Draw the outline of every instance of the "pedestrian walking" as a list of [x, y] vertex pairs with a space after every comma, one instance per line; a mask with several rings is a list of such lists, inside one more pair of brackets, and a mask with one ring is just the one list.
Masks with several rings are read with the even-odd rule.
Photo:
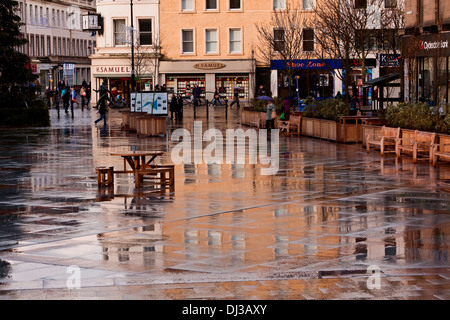
[[237, 108], [240, 108], [239, 95], [239, 91], [238, 89], [234, 89], [233, 101], [230, 105], [231, 108], [235, 103], [237, 104]]
[[178, 100], [177, 98], [178, 105], [177, 103], [178, 107], [177, 108], [178, 120], [182, 120], [183, 118], [183, 99], [181, 95], [178, 95]]
[[266, 129], [274, 129], [274, 122], [276, 114], [275, 109], [275, 105], [271, 102], [273, 101], [267, 101], [266, 104]]
[[289, 98], [285, 98], [283, 102], [283, 106], [284, 120], [287, 121], [288, 121], [290, 117], [290, 113], [291, 105]]
[[193, 97], [194, 101], [193, 99], [194, 106], [197, 106], [200, 100], [201, 90], [197, 85], [194, 85], [193, 93]]
[[107, 123], [107, 119], [106, 114], [108, 112], [107, 107], [107, 102], [108, 102], [113, 105], [113, 102], [108, 96], [107, 82], [103, 80], [103, 82], [99, 89], [100, 97], [95, 107], [96, 108], [98, 108], [98, 112], [100, 116], [96, 121], [95, 119], [95, 124], [96, 124], [103, 119], [105, 127]]
[[52, 105], [52, 103], [53, 91], [48, 85], [46, 88], [45, 95], [47, 100], [47, 104], [50, 109]]
[[214, 94], [214, 98], [213, 103], [212, 105], [214, 106], [216, 105], [216, 101], [219, 105], [220, 106], [221, 106], [220, 97], [220, 95], [216, 87]]
[[84, 106], [88, 105], [86, 104], [86, 100], [87, 90], [86, 86], [82, 86], [80, 90], [81, 102], [81, 106], [83, 111], [84, 110]]
[[171, 113], [171, 119], [173, 119], [175, 115], [175, 120], [179, 119], [178, 118], [177, 110], [178, 108], [178, 102], [176, 97], [175, 94], [172, 94], [172, 97], [169, 108]]
[[71, 93], [71, 99], [70, 104], [71, 102], [71, 109], [72, 113], [73, 111], [74, 104], [79, 104], [76, 101], [77, 94], [75, 88], [76, 87], [73, 87]]
[[61, 94], [63, 101], [63, 105], [66, 113], [68, 113], [69, 103], [71, 95], [69, 89], [70, 91], [70, 87], [68, 86], [63, 88]]

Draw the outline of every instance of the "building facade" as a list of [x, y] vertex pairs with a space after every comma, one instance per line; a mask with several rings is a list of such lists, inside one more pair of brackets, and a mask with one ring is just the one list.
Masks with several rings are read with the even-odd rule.
[[[126, 99], [130, 99], [132, 66], [134, 64], [138, 90], [150, 90], [158, 83], [159, 41], [159, 18], [158, 9], [160, 0], [97, 0], [97, 12], [100, 16], [102, 21], [102, 29], [97, 34], [97, 45], [94, 53], [90, 56], [92, 63], [92, 72], [91, 85], [93, 89], [98, 89], [103, 80], [107, 81], [110, 89], [116, 87], [119, 93]], [[131, 46], [134, 42], [133, 49], [133, 60], [131, 53]], [[133, 9], [133, 17], [130, 15]]]
[[88, 57], [94, 50], [96, 40], [95, 35], [82, 31], [81, 23], [82, 15], [88, 12], [95, 12], [96, 0], [64, 0], [59, 1], [43, 0], [19, 0], [19, 10], [18, 14], [24, 24], [21, 29], [29, 43], [19, 49], [31, 58], [31, 66], [34, 73], [39, 75], [39, 80], [42, 90], [47, 86], [56, 88], [59, 81], [63, 81], [70, 86], [81, 85], [83, 80], [89, 81], [90, 75], [90, 61]]
[[449, 99], [450, 73], [450, 2], [443, 0], [406, 0], [405, 29], [405, 34], [402, 38], [402, 55], [405, 60], [404, 76], [405, 78], [405, 101], [421, 101], [440, 106], [448, 103]]

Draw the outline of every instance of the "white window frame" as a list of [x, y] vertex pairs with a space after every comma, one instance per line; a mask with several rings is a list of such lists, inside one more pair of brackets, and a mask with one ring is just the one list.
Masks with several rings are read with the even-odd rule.
[[229, 11], [241, 11], [242, 9], [242, 0], [238, 0], [239, 2], [239, 8], [231, 8], [231, 1], [233, 0], [228, 0], [228, 7]]
[[[208, 28], [206, 29], [205, 30], [205, 54], [218, 54], [219, 52], [219, 30], [216, 28]], [[212, 31], [215, 31], [216, 35], [216, 37], [214, 41], [209, 41], [209, 42], [217, 44], [216, 45], [216, 50], [214, 51], [208, 51], [208, 33], [208, 32]]]
[[[195, 36], [195, 29], [181, 29], [181, 54], [184, 55], [191, 55], [195, 54], [195, 45], [196, 41]], [[183, 32], [185, 32], [188, 31], [192, 32], [192, 51], [193, 52], [189, 51], [184, 52], [184, 43]]]
[[207, 8], [207, 1], [209, 0], [205, 0], [205, 11], [218, 11], [219, 7], [219, 0], [214, 0], [216, 5], [216, 7], [214, 8]]
[[115, 18], [112, 18], [112, 28], [113, 26], [112, 35], [112, 41], [113, 47], [122, 47], [126, 46], [126, 43], [118, 44], [116, 44], [116, 33], [117, 33], [115, 29], [115, 21], [119, 21], [120, 20], [124, 21], [124, 25], [127, 25], [127, 19], [123, 17], [119, 18], [119, 17]]
[[[243, 41], [242, 28], [229, 28], [228, 31], [228, 42], [229, 50], [228, 50], [230, 54], [242, 54], [243, 52]], [[235, 30], [239, 30], [239, 34], [240, 38], [239, 42], [240, 44], [240, 50], [238, 51], [232, 51], [232, 41], [231, 37], [232, 31], [237, 31]]]
[[[180, 3], [180, 8], [182, 12], [191, 12], [195, 10], [195, 0], [181, 0]], [[189, 1], [191, 3], [192, 7], [193, 8], [183, 8], [183, 4]]]
[[286, 0], [273, 0], [273, 10], [285, 10], [286, 8]]

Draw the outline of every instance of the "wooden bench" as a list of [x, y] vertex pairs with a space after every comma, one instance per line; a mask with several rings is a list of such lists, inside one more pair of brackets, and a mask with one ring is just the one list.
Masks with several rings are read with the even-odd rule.
[[153, 181], [148, 184], [156, 185], [160, 185], [162, 189], [163, 188], [173, 188], [175, 181], [174, 173], [175, 173], [174, 169], [174, 165], [157, 165], [159, 166], [149, 167], [138, 171], [135, 178], [135, 184], [136, 188], [140, 188], [144, 182], [144, 177], [148, 177]]
[[301, 129], [301, 117], [292, 115], [290, 117], [288, 121], [283, 120], [279, 120], [278, 123], [279, 132], [285, 131], [288, 137], [290, 134], [292, 128], [294, 134], [300, 135]]
[[439, 143], [433, 144], [432, 149], [432, 165], [435, 167], [440, 159], [445, 159], [450, 161], [450, 136], [444, 135], [439, 135]]
[[253, 112], [255, 113], [251, 116], [253, 117], [249, 120], [250, 126], [254, 126], [258, 128], [258, 129], [263, 128], [265, 127], [266, 115], [266, 113], [264, 112]]
[[397, 137], [400, 138], [400, 127], [396, 128], [389, 127], [383, 126], [380, 134], [367, 134], [366, 139], [366, 149], [369, 154], [371, 145], [376, 146], [380, 148], [380, 155], [384, 155], [386, 146], [390, 146], [395, 147]]
[[96, 167], [98, 186], [110, 186], [114, 184], [114, 167]]
[[424, 132], [417, 130], [415, 130], [411, 138], [396, 138], [395, 152], [398, 159], [402, 153], [412, 153], [413, 163], [417, 163], [417, 159], [420, 154], [429, 156], [429, 161], [432, 162], [433, 158], [433, 152], [432, 147], [435, 141], [436, 133], [428, 132]]

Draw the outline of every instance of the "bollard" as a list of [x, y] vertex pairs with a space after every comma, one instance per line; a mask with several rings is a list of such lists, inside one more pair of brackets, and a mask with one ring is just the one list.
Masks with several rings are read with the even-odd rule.
[[209, 117], [209, 102], [207, 98], [206, 100], [206, 112], [207, 120]]

